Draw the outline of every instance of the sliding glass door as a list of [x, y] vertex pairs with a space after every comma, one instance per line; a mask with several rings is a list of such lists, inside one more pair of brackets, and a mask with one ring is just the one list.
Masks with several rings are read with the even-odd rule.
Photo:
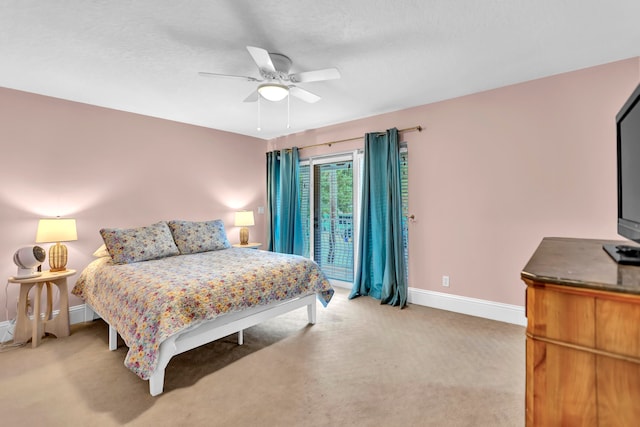
[[[305, 256], [315, 260], [330, 279], [351, 283], [354, 279], [354, 260], [358, 250], [359, 216], [359, 208], [361, 173], [363, 162], [363, 153], [356, 152], [328, 157], [316, 158], [300, 161], [300, 187], [301, 207], [303, 223]], [[400, 153], [400, 170], [401, 174], [403, 242], [406, 271], [408, 277], [408, 153], [405, 146]]]
[[305, 246], [309, 251], [307, 255], [316, 261], [328, 277], [332, 279], [351, 283], [354, 277], [355, 229], [355, 180], [353, 156], [351, 154], [319, 159], [312, 159], [301, 164], [301, 204], [304, 221]]
[[328, 277], [348, 282], [353, 282], [354, 243], [353, 234], [353, 175], [352, 160], [314, 165], [314, 258]]

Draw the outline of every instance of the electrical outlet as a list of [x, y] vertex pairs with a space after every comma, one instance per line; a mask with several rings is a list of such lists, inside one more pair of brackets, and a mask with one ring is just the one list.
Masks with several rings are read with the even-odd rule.
[[444, 275], [442, 277], [442, 286], [445, 287], [449, 287], [450, 283], [450, 278], [448, 277], [450, 276]]

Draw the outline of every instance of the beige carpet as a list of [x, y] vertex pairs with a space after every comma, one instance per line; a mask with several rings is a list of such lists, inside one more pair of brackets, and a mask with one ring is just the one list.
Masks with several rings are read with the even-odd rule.
[[116, 352], [107, 351], [107, 327], [101, 320], [72, 327], [72, 336], [60, 339], [46, 337], [38, 348], [24, 347], [0, 353], [0, 424], [32, 426], [106, 426], [119, 425], [154, 426], [524, 426], [525, 337], [523, 327], [412, 305], [403, 310], [382, 305], [367, 296], [348, 301], [346, 290], [339, 289], [327, 309], [318, 306], [318, 324], [306, 326], [306, 309], [301, 309], [247, 330], [244, 346], [238, 346], [232, 336], [177, 356], [167, 367], [164, 394], [152, 398], [148, 392], [148, 382], [141, 380], [123, 365], [126, 349], [122, 344]]

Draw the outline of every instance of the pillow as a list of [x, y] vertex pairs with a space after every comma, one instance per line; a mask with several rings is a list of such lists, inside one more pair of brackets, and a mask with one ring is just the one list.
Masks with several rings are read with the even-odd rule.
[[199, 222], [175, 220], [167, 222], [174, 240], [181, 254], [187, 254], [224, 249], [232, 247], [227, 238], [223, 221], [218, 219], [204, 222]]
[[149, 226], [127, 229], [104, 228], [99, 231], [105, 243], [107, 249], [114, 263], [119, 264], [124, 264], [161, 258], [169, 256], [178, 255], [179, 251], [172, 237], [171, 232], [166, 222], [159, 222]]
[[105, 244], [102, 244], [93, 254], [93, 256], [98, 258], [111, 256], [110, 255]]

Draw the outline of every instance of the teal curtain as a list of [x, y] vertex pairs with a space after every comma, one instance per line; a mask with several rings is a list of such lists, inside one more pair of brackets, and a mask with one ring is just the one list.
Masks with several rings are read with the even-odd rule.
[[299, 155], [297, 146], [289, 150], [267, 152], [267, 222], [267, 249], [271, 251], [299, 255], [303, 255], [303, 237], [299, 193]]
[[363, 175], [360, 226], [360, 249], [358, 253], [356, 276], [349, 298], [354, 298], [361, 295], [368, 295], [386, 304], [405, 307], [407, 298], [407, 285], [405, 275], [405, 262], [403, 250], [402, 219], [402, 203], [398, 130], [394, 128], [384, 133], [369, 133], [365, 135], [364, 167]]

